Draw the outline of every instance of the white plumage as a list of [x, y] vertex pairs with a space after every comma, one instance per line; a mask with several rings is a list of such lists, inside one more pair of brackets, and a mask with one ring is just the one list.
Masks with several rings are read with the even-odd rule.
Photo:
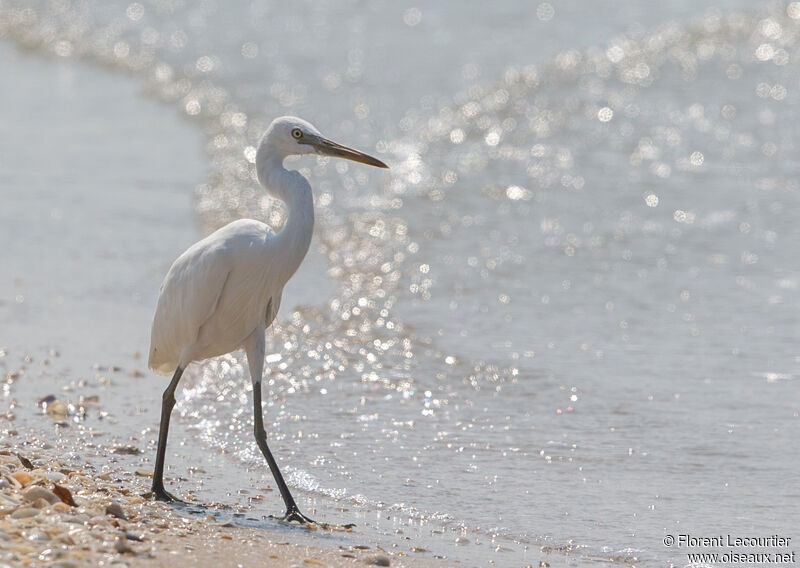
[[298, 509], [267, 446], [261, 407], [261, 383], [264, 357], [265, 331], [277, 314], [284, 286], [299, 267], [309, 248], [314, 226], [313, 199], [310, 184], [300, 173], [283, 168], [283, 160], [287, 155], [317, 153], [345, 158], [383, 168], [389, 167], [377, 159], [324, 138], [315, 127], [299, 118], [281, 117], [272, 122], [260, 142], [256, 157], [256, 166], [259, 183], [273, 196], [285, 202], [288, 212], [285, 224], [277, 234], [262, 222], [246, 219], [232, 222], [193, 245], [174, 262], [163, 281], [152, 326], [149, 366], [159, 374], [174, 374], [163, 396], [161, 423], [152, 490], [155, 497], [164, 500], [177, 500], [163, 489], [163, 472], [170, 413], [175, 404], [174, 393], [187, 364], [245, 348], [253, 387], [256, 440], [272, 471], [287, 507], [286, 520], [309, 521]]

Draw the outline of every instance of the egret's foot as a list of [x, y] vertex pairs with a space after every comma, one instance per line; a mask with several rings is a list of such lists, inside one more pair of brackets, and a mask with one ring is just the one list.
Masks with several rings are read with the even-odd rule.
[[187, 502], [181, 499], [166, 491], [163, 487], [153, 487], [151, 491], [144, 494], [142, 496], [147, 499], [156, 500], [171, 503], [176, 502], [174, 503], [188, 504]]
[[280, 520], [286, 522], [297, 522], [300, 524], [317, 524], [315, 521], [309, 518], [304, 515], [295, 507], [293, 508], [289, 508], [284, 515]]

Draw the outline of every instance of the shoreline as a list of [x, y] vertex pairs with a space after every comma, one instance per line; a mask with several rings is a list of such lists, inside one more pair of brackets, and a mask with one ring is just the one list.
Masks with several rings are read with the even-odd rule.
[[182, 507], [146, 500], [141, 495], [147, 489], [147, 476], [115, 469], [98, 474], [90, 464], [78, 468], [47, 450], [29, 447], [23, 449], [4, 441], [0, 447], [0, 561], [15, 565], [43, 565], [67, 568], [90, 565], [150, 566], [175, 568], [184, 566], [211, 567], [228, 565], [285, 567], [293, 565], [343, 567], [360, 565], [391, 566], [435, 566], [428, 559], [411, 557], [361, 544], [350, 544], [336, 535], [354, 534], [342, 526], [329, 529], [277, 524], [274, 530], [244, 526], [233, 520], [214, 517], [212, 508], [197, 506], [189, 515]]

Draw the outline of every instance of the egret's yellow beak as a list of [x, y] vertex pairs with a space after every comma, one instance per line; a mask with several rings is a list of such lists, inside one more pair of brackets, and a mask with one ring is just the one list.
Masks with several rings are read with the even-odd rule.
[[320, 154], [343, 158], [373, 166], [383, 168], [390, 168], [385, 163], [375, 158], [357, 150], [348, 147], [320, 136], [307, 135], [302, 139], [297, 142], [304, 144], [309, 144]]

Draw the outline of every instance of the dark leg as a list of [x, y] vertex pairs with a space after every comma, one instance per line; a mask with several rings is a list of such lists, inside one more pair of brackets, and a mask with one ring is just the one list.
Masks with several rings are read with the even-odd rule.
[[266, 434], [263, 423], [261, 400], [261, 380], [256, 380], [253, 385], [254, 407], [254, 425], [255, 437], [258, 445], [268, 464], [278, 486], [280, 492], [287, 507], [287, 511], [282, 520], [290, 522], [296, 521], [302, 524], [307, 523], [314, 523], [314, 521], [304, 515], [300, 512], [290, 491], [284, 480], [276, 462], [268, 448]]
[[175, 404], [175, 399], [174, 394], [184, 370], [179, 366], [176, 370], [172, 378], [170, 383], [164, 392], [162, 398], [162, 409], [156, 460], [153, 478], [152, 490], [152, 494], [156, 499], [169, 502], [181, 500], [166, 491], [163, 482], [163, 475], [166, 447], [168, 435], [169, 423], [171, 412]]

